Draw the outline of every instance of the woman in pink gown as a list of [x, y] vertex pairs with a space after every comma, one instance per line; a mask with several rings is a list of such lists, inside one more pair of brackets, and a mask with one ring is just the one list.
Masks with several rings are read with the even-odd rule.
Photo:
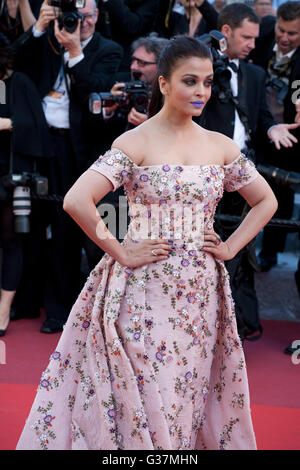
[[[18, 449], [145, 449], [182, 450], [195, 449], [257, 449], [251, 418], [245, 359], [237, 330], [233, 302], [224, 261], [231, 258], [257, 234], [275, 212], [277, 203], [268, 185], [231, 139], [204, 129], [193, 122], [192, 117], [199, 115], [210, 96], [213, 70], [209, 49], [193, 38], [178, 38], [171, 41], [160, 57], [157, 90], [153, 94], [154, 105], [158, 91], [163, 97], [163, 108], [143, 124], [119, 137], [114, 143], [112, 149], [98, 159], [79, 179], [66, 196], [64, 207], [82, 228], [106, 253], [90, 275], [70, 314], [59, 342], [41, 379], [36, 398], [18, 444]], [[95, 206], [109, 191], [124, 185], [131, 213], [131, 220], [127, 236], [122, 244], [107, 232]], [[213, 229], [214, 213], [224, 189], [228, 191], [238, 190], [251, 206], [251, 210], [235, 233], [227, 241], [221, 241]], [[194, 219], [181, 217], [185, 208]], [[140, 237], [146, 224], [148, 236]], [[160, 209], [163, 215], [162, 221], [157, 214]], [[153, 227], [160, 229], [153, 235]]]

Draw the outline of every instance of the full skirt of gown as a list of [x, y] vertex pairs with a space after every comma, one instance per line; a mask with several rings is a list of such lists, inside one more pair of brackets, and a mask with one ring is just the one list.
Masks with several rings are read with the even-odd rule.
[[[133, 269], [123, 266], [106, 254], [92, 272], [72, 309], [60, 339], [41, 378], [36, 397], [16, 449], [148, 450], [235, 449], [255, 450], [256, 445], [251, 418], [248, 384], [244, 354], [238, 334], [228, 275], [223, 262], [201, 249], [201, 235], [191, 236], [197, 219], [206, 228], [212, 228], [215, 210], [224, 190], [235, 191], [255, 180], [258, 174], [253, 163], [242, 154], [229, 165], [209, 165], [187, 166], [173, 165], [137, 166], [121, 151], [112, 149], [94, 163], [90, 169], [106, 176], [112, 183], [115, 191], [123, 183], [130, 209], [131, 223], [123, 244], [140, 242], [135, 236], [141, 226], [137, 207], [146, 210], [148, 220], [156, 220], [161, 235], [173, 240], [173, 250], [168, 259]], [[176, 224], [179, 214], [167, 210], [174, 204], [179, 208], [187, 207], [194, 218]], [[170, 222], [171, 232], [163, 231], [165, 222]], [[163, 222], [157, 214], [161, 208], [163, 215]]]

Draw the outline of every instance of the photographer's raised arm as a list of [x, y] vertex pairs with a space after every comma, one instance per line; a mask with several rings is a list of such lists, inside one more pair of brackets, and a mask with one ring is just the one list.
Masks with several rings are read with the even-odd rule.
[[45, 31], [49, 25], [50, 22], [55, 19], [55, 12], [53, 7], [48, 4], [48, 0], [44, 0], [44, 1], [41, 7], [39, 16], [37, 21], [35, 24], [35, 29], [41, 32], [45, 32]]
[[64, 28], [60, 29], [58, 25], [58, 20], [55, 18], [54, 27], [55, 36], [57, 40], [64, 48], [69, 54], [69, 60], [77, 58], [77, 57], [81, 59], [84, 57], [82, 53], [82, 49], [80, 39], [80, 29], [81, 25], [79, 21], [75, 31], [71, 33], [65, 30]]
[[195, 0], [195, 6], [198, 8], [207, 24], [208, 29], [210, 30], [217, 29], [218, 17], [218, 13], [212, 5], [206, 0]]
[[26, 31], [36, 22], [36, 18], [33, 13], [30, 5], [29, 0], [19, 0], [19, 7], [22, 25], [25, 32]]
[[[158, 12], [157, 2], [153, 2], [152, 0], [144, 0], [141, 2], [137, 2], [137, 10], [134, 6], [134, 2], [128, 2], [128, 4], [122, 0], [107, 0], [104, 4], [104, 9], [108, 12], [110, 21], [118, 30], [120, 32], [128, 37], [135, 37], [147, 29], [152, 26], [155, 16]], [[131, 3], [132, 3], [133, 7], [131, 7]]]

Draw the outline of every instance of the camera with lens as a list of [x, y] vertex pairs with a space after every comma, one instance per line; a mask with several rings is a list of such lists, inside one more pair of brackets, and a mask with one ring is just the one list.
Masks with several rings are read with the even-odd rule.
[[228, 63], [228, 57], [222, 54], [227, 50], [228, 46], [226, 37], [220, 32], [216, 30], [211, 30], [208, 34], [204, 34], [196, 39], [203, 42], [210, 48], [212, 56], [213, 62], [214, 78], [213, 93], [218, 96], [219, 100], [223, 103], [227, 103], [231, 95], [231, 89], [230, 84], [231, 72], [227, 69]]
[[60, 8], [62, 13], [57, 17], [59, 29], [65, 29], [67, 32], [72, 33], [76, 30], [79, 20], [83, 21], [84, 17], [82, 13], [78, 12], [78, 8], [84, 8], [85, 4], [85, 0], [50, 0], [49, 5]]
[[13, 190], [13, 195], [12, 199], [13, 203], [14, 225], [14, 229], [16, 233], [30, 233], [30, 221], [29, 216], [31, 212], [31, 189], [36, 196], [44, 196], [48, 195], [48, 179], [42, 176], [38, 173], [25, 172], [15, 173], [10, 173], [2, 177], [2, 183], [5, 189]]
[[276, 77], [272, 77], [267, 83], [267, 86], [271, 87], [277, 94], [277, 99], [278, 103], [282, 105], [286, 96], [287, 96], [288, 91], [288, 87], [286, 83], [282, 80]]
[[102, 108], [111, 107], [117, 102], [124, 113], [128, 113], [133, 106], [139, 113], [147, 114], [147, 111], [150, 94], [148, 83], [140, 80], [133, 80], [135, 81], [125, 82], [124, 86], [122, 89], [123, 95], [119, 96], [115, 96], [110, 93], [90, 93], [89, 106], [90, 112], [94, 114], [101, 114]]
[[291, 189], [297, 193], [300, 193], [300, 173], [285, 170], [271, 165], [267, 165], [257, 164], [257, 168], [260, 173], [269, 181], [273, 180], [277, 185], [285, 186], [289, 186]]

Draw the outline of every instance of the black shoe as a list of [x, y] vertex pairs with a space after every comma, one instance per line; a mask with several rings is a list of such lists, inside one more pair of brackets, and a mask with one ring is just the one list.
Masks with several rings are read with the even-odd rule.
[[32, 319], [39, 318], [40, 316], [40, 312], [34, 312], [26, 313], [26, 314], [14, 309], [15, 308], [11, 308], [10, 319], [10, 321], [16, 321], [20, 319]]
[[64, 324], [62, 323], [58, 320], [52, 318], [48, 318], [50, 319], [45, 320], [40, 330], [42, 333], [46, 333], [48, 334], [62, 332]]
[[273, 255], [259, 255], [259, 263], [260, 271], [263, 272], [268, 272], [271, 268], [277, 264], [277, 254]]
[[6, 336], [4, 335], [6, 334], [9, 324], [9, 320], [8, 323], [5, 329], [0, 329], [0, 337]]
[[300, 347], [299, 346], [294, 348], [291, 346], [287, 347], [284, 351], [284, 353], [289, 355], [293, 355], [294, 352], [298, 350], [299, 350]]

